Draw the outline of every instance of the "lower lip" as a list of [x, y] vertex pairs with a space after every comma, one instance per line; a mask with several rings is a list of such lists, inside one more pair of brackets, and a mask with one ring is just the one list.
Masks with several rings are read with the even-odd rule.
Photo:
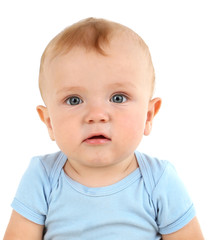
[[108, 143], [112, 140], [108, 139], [104, 139], [102, 138], [100, 139], [86, 139], [84, 142], [91, 145], [99, 145]]

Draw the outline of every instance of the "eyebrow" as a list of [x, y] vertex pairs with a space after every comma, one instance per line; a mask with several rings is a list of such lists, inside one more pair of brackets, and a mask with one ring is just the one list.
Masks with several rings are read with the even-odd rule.
[[122, 87], [125, 88], [123, 87], [128, 88], [126, 87], [136, 88], [136, 86], [131, 82], [126, 82], [124, 83], [119, 82], [115, 83], [112, 83], [107, 86], [110, 87]]
[[[79, 86], [74, 86], [70, 87], [64, 87], [56, 92], [56, 96], [57, 95], [67, 92], [83, 91], [85, 90], [85, 87]], [[112, 83], [107, 85], [108, 88], [131, 88], [129, 87], [133, 88], [137, 88], [136, 87], [133, 83], [129, 82], [124, 83], [118, 82], [114, 83]]]
[[76, 91], [80, 91], [85, 90], [85, 88], [80, 86], [73, 86], [71, 87], [64, 87], [61, 89], [59, 89], [56, 93], [56, 95], [58, 95], [64, 92]]

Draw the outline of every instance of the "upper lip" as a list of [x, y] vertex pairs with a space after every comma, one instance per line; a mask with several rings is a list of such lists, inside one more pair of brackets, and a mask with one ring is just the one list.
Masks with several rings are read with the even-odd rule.
[[110, 140], [112, 139], [106, 134], [104, 133], [91, 133], [93, 134], [89, 134], [84, 140], [84, 141], [93, 137], [102, 136]]

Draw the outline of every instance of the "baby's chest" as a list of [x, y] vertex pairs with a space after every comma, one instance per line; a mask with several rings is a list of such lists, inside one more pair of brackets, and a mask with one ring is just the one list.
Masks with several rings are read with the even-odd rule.
[[117, 193], [108, 195], [98, 196], [85, 195], [68, 186], [62, 185], [53, 190], [49, 204], [48, 212], [45, 224], [46, 230], [45, 239], [60, 239], [58, 240], [66, 239], [66, 236], [70, 236], [70, 239], [83, 239], [87, 240], [98, 239], [102, 240], [121, 239], [130, 239], [134, 240], [139, 238], [144, 240], [149, 239], [161, 239], [157, 234], [157, 226], [152, 214], [152, 210], [149, 206], [149, 199], [146, 199], [146, 196], [136, 197], [144, 194], [141, 188], [139, 182], [137, 187], [132, 186], [133, 189], [125, 189]]

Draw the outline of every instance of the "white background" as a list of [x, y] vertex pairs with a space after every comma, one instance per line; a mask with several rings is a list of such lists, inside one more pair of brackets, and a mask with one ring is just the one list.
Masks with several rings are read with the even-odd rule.
[[162, 159], [168, 159], [175, 165], [189, 192], [195, 204], [199, 220], [206, 239], [209, 239], [208, 219], [209, 211], [209, 180], [208, 167], [209, 156], [208, 152], [209, 134], [209, 103], [208, 99], [209, 81], [209, 7], [207, 1], [199, 0], [194, 1], [180, 0], [145, 0], [139, 1], [125, 0], [109, 0], [101, 1], [97, 0], [51, 1], [46, 0], [38, 1], [12, 1], [8, 0], [0, 2], [0, 142], [1, 149], [0, 176], [0, 238], [2, 238], [11, 213], [10, 205], [21, 177], [32, 156], [57, 151], [55, 143], [51, 142], [44, 126], [39, 119], [35, 109], [36, 105], [42, 103], [38, 89], [38, 74], [40, 57], [48, 41], [68, 25], [87, 17], [100, 17], [119, 22], [131, 28], [144, 38], [150, 49], [156, 72], [156, 79], [157, 83], [155, 95], [161, 97], [163, 101], [161, 110], [155, 120], [152, 133], [149, 137], [145, 137], [139, 148], [143, 152]]

